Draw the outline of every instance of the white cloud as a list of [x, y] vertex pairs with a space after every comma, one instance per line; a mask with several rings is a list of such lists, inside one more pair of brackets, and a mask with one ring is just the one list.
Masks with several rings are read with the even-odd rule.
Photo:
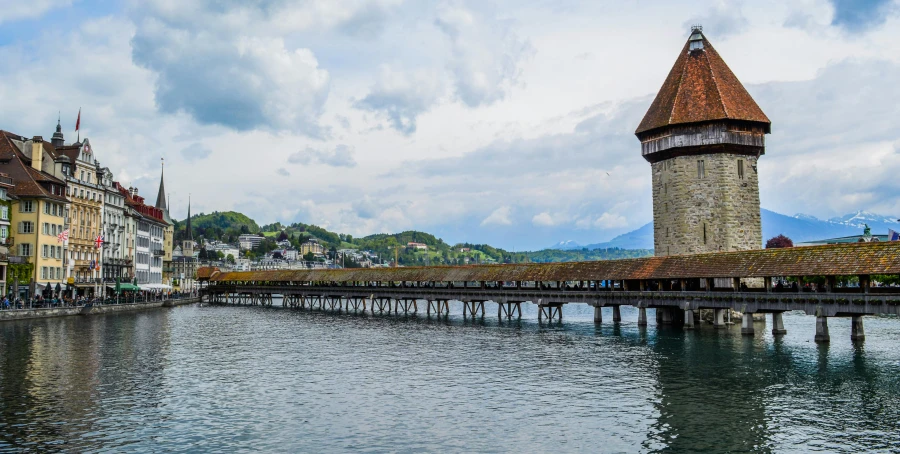
[[[183, 214], [189, 192], [197, 211], [240, 209], [261, 222], [302, 220], [356, 235], [415, 229], [433, 232], [450, 242], [466, 241], [526, 249], [550, 245], [567, 238], [586, 244], [602, 241], [650, 221], [650, 173], [633, 132], [688, 36], [683, 24], [700, 19], [714, 45], [773, 121], [773, 132], [759, 166], [763, 206], [783, 213], [806, 212], [825, 217], [862, 209], [887, 214], [900, 212], [898, 179], [900, 94], [892, 82], [900, 78], [900, 24], [895, 9], [869, 9], [882, 15], [859, 17], [870, 25], [859, 28], [825, 0], [788, 4], [773, 1], [741, 2], [739, 14], [724, 14], [717, 0], [690, 5], [659, 1], [618, 3], [615, 12], [599, 2], [461, 1], [444, 3], [350, 0], [240, 2], [147, 0], [102, 17], [56, 22], [31, 35], [0, 7], [6, 39], [0, 46], [0, 57], [12, 70], [0, 74], [0, 97], [9, 108], [0, 111], [0, 128], [26, 135], [51, 135], [59, 109], [68, 141], [74, 140], [74, 115], [82, 106], [82, 137], [89, 135], [102, 165], [111, 168], [117, 178], [155, 196], [161, 156], [166, 158], [166, 182], [176, 214]], [[35, 0], [24, 15], [56, 20]], [[90, 16], [91, 2], [80, 2], [78, 14]], [[75, 62], [59, 77], [59, 62]]]
[[627, 227], [628, 225], [627, 219], [623, 216], [617, 214], [607, 213], [609, 212], [603, 214], [594, 221], [594, 226], [598, 227], [602, 229], [613, 229]]
[[561, 221], [557, 218], [556, 218], [547, 212], [543, 212], [536, 215], [532, 217], [532, 223], [537, 226], [545, 227], [549, 227], [557, 225]]
[[154, 0], [141, 3], [133, 13], [137, 27], [132, 39], [133, 61], [156, 74], [155, 99], [160, 111], [167, 113], [185, 112], [202, 124], [220, 125], [240, 131], [259, 129], [280, 131], [289, 130], [316, 137], [326, 135], [318, 122], [328, 95], [330, 78], [327, 71], [321, 68], [313, 52], [308, 48], [288, 45], [282, 36], [272, 36], [267, 25], [273, 22], [273, 13], [288, 13], [286, 5], [275, 3], [269, 8], [261, 5], [235, 4], [229, 9], [206, 2], [188, 3]]
[[332, 150], [316, 149], [308, 146], [304, 151], [299, 151], [289, 156], [288, 162], [294, 164], [305, 164], [307, 165], [316, 163], [334, 167], [356, 167], [356, 162], [353, 156], [353, 148], [343, 144], [339, 144]]
[[444, 3], [439, 9], [435, 23], [448, 39], [452, 50], [452, 57], [448, 63], [448, 68], [453, 77], [456, 96], [469, 107], [477, 107], [484, 104], [491, 104], [504, 98], [510, 86], [516, 83], [521, 71], [521, 62], [532, 54], [533, 50], [530, 45], [515, 34], [507, 21], [468, 9], [460, 3]]
[[72, 0], [0, 0], [0, 23], [23, 19], [37, 18], [51, 10], [64, 8], [72, 5]]
[[416, 121], [418, 116], [430, 109], [443, 94], [445, 87], [440, 75], [433, 71], [420, 70], [409, 73], [395, 70], [384, 64], [380, 69], [379, 76], [367, 95], [354, 103], [357, 108], [378, 113], [387, 118], [391, 127], [400, 132], [407, 135], [414, 133], [417, 127]]
[[508, 206], [503, 206], [496, 209], [480, 223], [481, 226], [500, 225], [508, 226], [512, 224], [511, 215], [511, 208]]

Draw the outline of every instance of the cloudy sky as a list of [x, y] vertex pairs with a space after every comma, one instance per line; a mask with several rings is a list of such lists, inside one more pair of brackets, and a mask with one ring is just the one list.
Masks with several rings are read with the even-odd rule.
[[544, 247], [560, 241], [600, 242], [650, 221], [650, 172], [633, 132], [685, 42], [691, 24], [703, 24], [706, 35], [774, 123], [760, 171], [762, 206], [776, 211], [828, 217], [862, 209], [900, 217], [900, 0], [701, 1], [641, 0], [595, 1], [555, 0], [440, 1], [366, 0], [149, 0], [118, 2], [102, 0], [0, 0], [0, 100], [0, 128], [28, 136], [50, 137], [60, 110], [66, 138], [74, 141], [75, 116], [81, 106], [83, 135], [91, 138], [97, 157], [123, 182], [156, 199], [160, 157], [166, 160], [166, 182], [176, 219], [184, 216], [189, 192], [195, 213], [238, 209], [259, 221], [305, 222], [356, 235], [417, 229], [433, 232], [448, 241], [486, 242], [516, 250]]

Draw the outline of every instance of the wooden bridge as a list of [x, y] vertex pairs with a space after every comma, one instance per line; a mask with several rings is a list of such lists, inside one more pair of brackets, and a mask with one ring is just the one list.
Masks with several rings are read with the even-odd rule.
[[[279, 295], [285, 307], [403, 313], [417, 313], [421, 301], [428, 315], [448, 315], [450, 300], [463, 302], [463, 316], [485, 316], [485, 302], [497, 303], [498, 317], [521, 317], [522, 303], [537, 304], [540, 321], [562, 320], [562, 305], [579, 302], [593, 306], [595, 322], [602, 322], [601, 308], [612, 307], [614, 323], [621, 321], [619, 306], [628, 305], [639, 308], [639, 325], [647, 325], [647, 308], [656, 308], [657, 323], [678, 325], [690, 330], [699, 326], [701, 309], [713, 311], [712, 326], [724, 329], [726, 314], [734, 311], [742, 313], [742, 334], [754, 335], [753, 314], [772, 314], [772, 333], [785, 334], [782, 312], [798, 310], [816, 316], [816, 342], [829, 342], [828, 321], [829, 317], [852, 317], [851, 339], [864, 340], [863, 315], [900, 315], [900, 287], [876, 286], [880, 278], [900, 276], [900, 241], [819, 246], [587, 262], [439, 267], [293, 270], [226, 272], [213, 268], [198, 269], [198, 280], [206, 285], [202, 291], [209, 302], [223, 304], [271, 305]], [[859, 286], [844, 286], [852, 278]], [[794, 283], [787, 285], [779, 284], [789, 279]]]

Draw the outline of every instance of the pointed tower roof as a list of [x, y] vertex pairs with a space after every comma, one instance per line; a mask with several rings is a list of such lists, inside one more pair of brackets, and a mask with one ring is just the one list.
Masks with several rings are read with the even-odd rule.
[[51, 140], [51, 144], [55, 147], [61, 147], [65, 145], [64, 141], [64, 137], [63, 133], [61, 129], [61, 114], [58, 118], [58, 123], [55, 131], [52, 136]]
[[731, 120], [764, 123], [766, 134], [770, 129], [770, 121], [702, 33], [702, 27], [692, 27], [691, 34], [664, 83], [636, 131], [639, 135], [646, 132], [667, 126], [723, 120]]
[[190, 200], [190, 196], [189, 194], [189, 199], [187, 215], [186, 226], [186, 235], [187, 239], [191, 241], [193, 240], [192, 235], [191, 221]]
[[164, 162], [161, 158], [161, 174], [159, 190], [156, 202], [155, 207], [160, 209], [167, 213], [168, 211], [166, 200], [164, 184]]

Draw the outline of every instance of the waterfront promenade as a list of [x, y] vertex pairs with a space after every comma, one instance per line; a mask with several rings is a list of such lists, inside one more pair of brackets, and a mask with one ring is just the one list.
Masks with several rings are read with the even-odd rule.
[[163, 307], [171, 307], [200, 302], [200, 296], [185, 296], [185, 297], [144, 301], [115, 303], [114, 300], [103, 303], [93, 303], [71, 306], [41, 307], [27, 307], [12, 309], [0, 310], [0, 322], [11, 320], [17, 320], [86, 315], [103, 314], [108, 313], [140, 310]]

